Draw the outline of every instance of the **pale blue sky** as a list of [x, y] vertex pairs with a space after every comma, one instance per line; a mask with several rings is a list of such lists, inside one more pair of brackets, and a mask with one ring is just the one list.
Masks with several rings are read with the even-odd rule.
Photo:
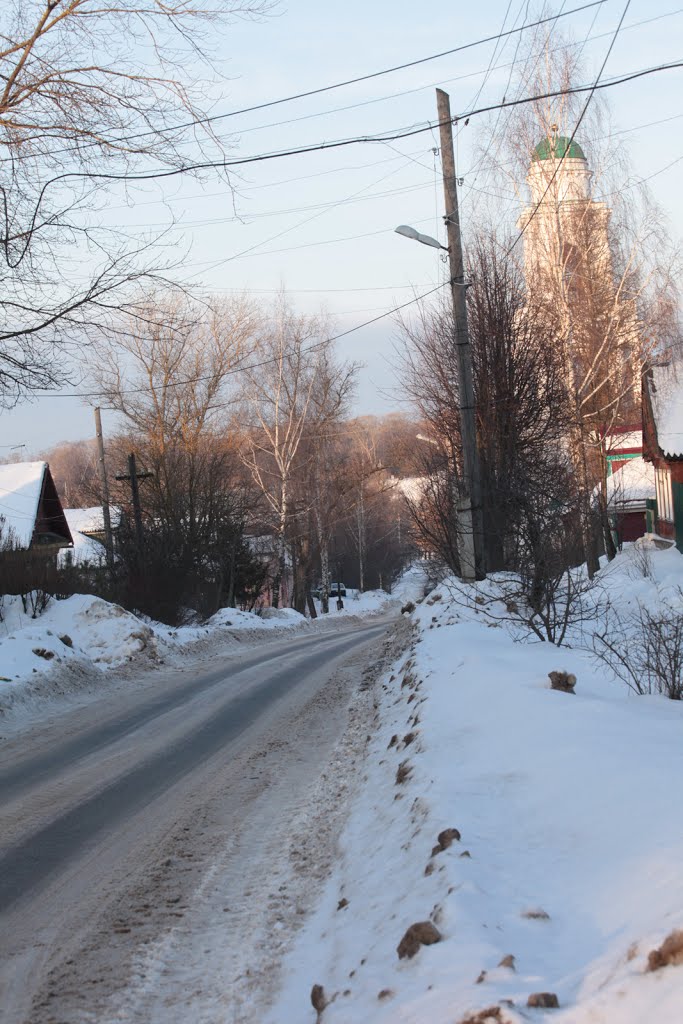
[[[139, 231], [168, 223], [171, 208], [177, 223], [173, 235], [179, 251], [188, 251], [182, 274], [211, 291], [249, 291], [264, 304], [283, 285], [298, 309], [310, 313], [326, 308], [340, 333], [443, 281], [445, 271], [437, 252], [395, 236], [393, 227], [408, 222], [441, 237], [441, 187], [432, 149], [437, 143], [430, 133], [388, 145], [363, 145], [247, 166], [236, 183], [238, 219], [234, 216], [232, 196], [218, 180], [177, 182], [151, 186], [137, 193], [133, 208], [113, 189], [108, 217]], [[218, 46], [229, 79], [215, 100], [213, 113], [225, 112], [419, 58], [500, 31], [508, 0], [471, 4], [353, 0], [333, 5], [294, 0], [264, 22], [241, 22], [226, 31]], [[510, 68], [516, 40], [514, 36], [496, 53], [491, 73], [483, 80], [495, 49], [492, 43], [364, 83], [224, 121], [220, 133], [234, 140], [234, 153], [244, 155], [387, 130], [435, 119], [435, 84], [449, 91], [453, 113], [468, 109], [483, 83], [479, 104], [501, 100]], [[666, 208], [674, 235], [681, 236], [683, 213], [679, 184], [683, 162], [662, 170], [683, 155], [679, 71], [672, 71], [607, 90], [617, 130], [629, 130], [619, 140], [630, 149], [635, 175], [648, 177], [654, 197]], [[604, 75], [608, 77], [683, 57], [683, 9], [671, 3], [634, 0]], [[92, 434], [92, 411], [78, 400], [50, 396], [0, 415], [0, 445], [25, 444], [27, 454]], [[364, 362], [356, 411], [383, 413], [398, 406], [398, 387], [388, 364], [395, 328], [389, 318], [339, 340], [339, 354]], [[584, 50], [588, 80], [597, 72], [625, 4], [608, 0], [601, 6], [559, 22], [580, 41], [591, 31]], [[465, 245], [474, 189], [486, 188], [486, 170], [470, 176], [478, 121], [475, 117], [457, 140], [457, 164], [463, 177], [462, 218]], [[506, 26], [520, 23], [526, 3], [512, 0]], [[116, 426], [111, 414], [104, 414], [106, 432]], [[566, 10], [580, 5], [580, 0], [566, 0]]]

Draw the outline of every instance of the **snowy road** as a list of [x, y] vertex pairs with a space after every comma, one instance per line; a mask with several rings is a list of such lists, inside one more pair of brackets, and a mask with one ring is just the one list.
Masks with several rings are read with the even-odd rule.
[[3, 1024], [94, 1021], [252, 1021], [258, 1001], [267, 1001], [282, 950], [304, 914], [334, 855], [337, 822], [354, 781], [349, 772], [360, 755], [372, 715], [371, 699], [357, 688], [364, 667], [376, 656], [389, 623], [385, 621], [272, 642], [261, 649], [183, 671], [158, 672], [139, 687], [129, 684], [102, 700], [76, 709], [3, 742], [0, 752], [0, 1013]]

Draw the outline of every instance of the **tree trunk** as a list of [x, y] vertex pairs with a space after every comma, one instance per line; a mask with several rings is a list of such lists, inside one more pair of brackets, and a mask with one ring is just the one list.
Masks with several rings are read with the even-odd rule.
[[327, 538], [320, 538], [320, 545], [321, 573], [321, 612], [324, 614], [329, 614], [330, 573], [329, 560], [329, 548]]

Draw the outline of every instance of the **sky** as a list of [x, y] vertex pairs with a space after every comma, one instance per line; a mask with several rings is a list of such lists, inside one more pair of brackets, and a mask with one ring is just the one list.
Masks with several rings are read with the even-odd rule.
[[[362, 363], [354, 413], [382, 413], [406, 408], [394, 357], [397, 329], [393, 316], [359, 327], [447, 280], [441, 253], [394, 234], [394, 227], [405, 222], [444, 241], [442, 185], [435, 133], [427, 132], [390, 143], [368, 143], [247, 165], [232, 178], [233, 191], [218, 177], [176, 179], [124, 192], [119, 185], [111, 189], [101, 218], [143, 235], [170, 226], [168, 251], [182, 262], [177, 273], [184, 282], [214, 294], [245, 294], [266, 308], [283, 287], [297, 311], [328, 314], [338, 339], [338, 355]], [[472, 5], [356, 0], [334, 5], [295, 0], [278, 6], [264, 19], [235, 22], [215, 38], [215, 51], [224, 81], [210, 88], [211, 113], [227, 113], [437, 54], [536, 19], [539, 10], [525, 0], [494, 0]], [[501, 100], [507, 89], [518, 36], [513, 36], [315, 96], [224, 119], [218, 130], [233, 155], [240, 157], [425, 124], [436, 119], [435, 86], [450, 93], [452, 115]], [[630, 154], [633, 178], [647, 178], [651, 192], [668, 216], [671, 234], [680, 239], [683, 226], [680, 69], [636, 80], [605, 91], [620, 144]], [[87, 390], [87, 356], [72, 365], [72, 384], [59, 395], [40, 397], [0, 414], [0, 456], [13, 452], [25, 457], [42, 453], [58, 442], [94, 436], [92, 407], [74, 395]], [[632, 0], [602, 77], [608, 78], [682, 58], [683, 9], [666, 3]], [[623, 0], [605, 0], [603, 4], [559, 20], [556, 26], [582, 45], [587, 83], [597, 75], [625, 6]], [[456, 134], [456, 166], [463, 179], [460, 198], [464, 247], [491, 184], [488, 166], [476, 166], [482, 118], [474, 117]], [[117, 429], [114, 414], [103, 410], [104, 434]], [[572, 11], [586, 0], [567, 0], [549, 12]], [[517, 211], [511, 196], [504, 209], [512, 222]], [[187, 70], [199, 79], [202, 67]], [[187, 156], [197, 151], [188, 139]]]

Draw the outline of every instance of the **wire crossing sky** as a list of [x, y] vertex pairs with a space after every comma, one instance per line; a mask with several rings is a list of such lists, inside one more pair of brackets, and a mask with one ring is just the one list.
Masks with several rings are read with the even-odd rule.
[[[299, 312], [327, 312], [340, 354], [365, 362], [357, 402], [357, 412], [383, 412], [400, 407], [400, 390], [391, 366], [397, 308], [407, 313], [419, 295], [437, 296], [447, 280], [447, 267], [436, 252], [397, 237], [392, 228], [405, 222], [444, 241], [435, 85], [445, 88], [460, 119], [456, 127], [456, 164], [463, 179], [460, 191], [463, 241], [488, 203], [499, 203], [512, 226], [521, 211], [513, 190], [492, 181], [491, 166], [505, 157], [507, 110], [530, 95], [516, 77], [525, 55], [524, 36], [550, 31], [552, 51], [561, 55], [570, 44], [580, 50], [583, 64], [580, 82], [585, 102], [594, 86], [614, 112], [610, 133], [632, 157], [633, 173], [621, 192], [648, 178], [654, 197], [669, 215], [674, 234], [680, 234], [683, 218], [676, 173], [683, 151], [679, 141], [680, 69], [658, 71], [630, 81], [628, 76], [682, 61], [683, 7], [633, 0], [624, 14], [624, 0], [556, 5], [542, 16], [529, 16], [527, 0], [500, 0], [458, 13], [439, 4], [349, 0], [342, 10], [301, 0], [262, 22], [237, 22], [218, 41], [217, 65], [226, 77], [209, 85], [210, 119], [226, 151], [189, 174], [110, 181], [91, 215], [119, 232], [122, 244], [164, 232], [165, 255], [179, 278], [204, 294], [249, 295], [265, 309], [283, 287]], [[86, 361], [73, 361], [72, 385], [56, 396], [0, 414], [0, 442], [7, 448], [26, 443], [23, 453], [43, 451], [58, 441], [92, 435], [92, 413], [77, 396], [89, 394]], [[184, 169], [201, 164], [188, 128]], [[493, 142], [484, 147], [479, 125], [489, 117], [495, 126]], [[591, 162], [590, 145], [578, 126], [576, 136]], [[260, 112], [273, 108], [276, 115], [266, 124]], [[526, 21], [546, 22], [522, 32]], [[141, 176], [161, 169], [140, 167]], [[567, 137], [577, 127], [562, 125]]]

